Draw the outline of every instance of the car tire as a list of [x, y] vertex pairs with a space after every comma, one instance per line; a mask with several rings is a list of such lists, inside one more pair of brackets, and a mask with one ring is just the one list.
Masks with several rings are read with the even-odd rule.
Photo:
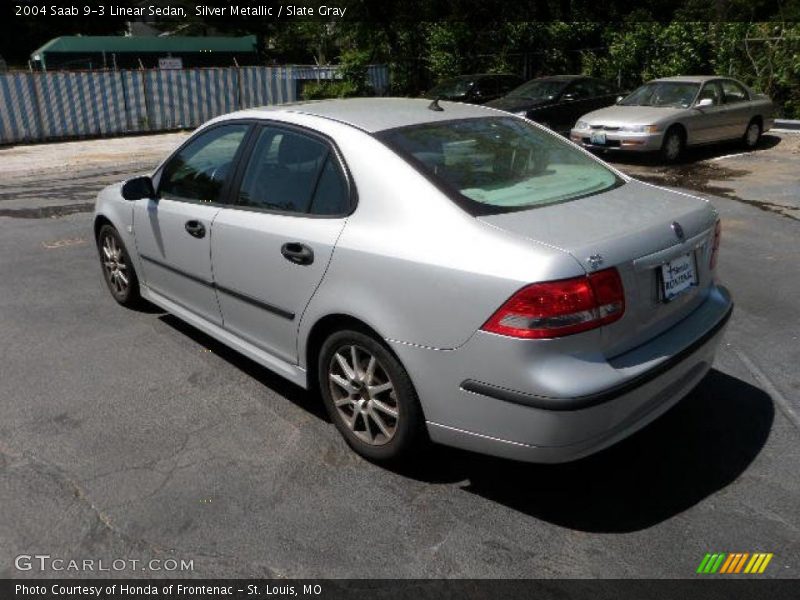
[[676, 163], [683, 155], [685, 148], [685, 139], [680, 129], [673, 127], [667, 131], [662, 142], [660, 153], [661, 160], [666, 163]]
[[754, 119], [750, 121], [741, 141], [746, 149], [753, 149], [758, 145], [762, 132], [762, 127], [758, 120]]
[[418, 398], [409, 376], [399, 360], [379, 341], [363, 332], [352, 330], [342, 330], [331, 335], [322, 345], [317, 366], [320, 391], [330, 418], [352, 449], [368, 460], [383, 463], [400, 463], [406, 461], [422, 449], [427, 441], [424, 418]]
[[104, 279], [113, 298], [121, 305], [131, 308], [139, 306], [142, 302], [139, 286], [138, 278], [131, 261], [130, 256], [117, 230], [111, 224], [104, 224], [100, 229], [97, 236], [97, 246]]

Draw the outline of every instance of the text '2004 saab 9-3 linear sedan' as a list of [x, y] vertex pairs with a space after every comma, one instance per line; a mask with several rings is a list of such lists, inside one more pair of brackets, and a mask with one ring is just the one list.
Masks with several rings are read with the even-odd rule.
[[632, 180], [556, 134], [519, 116], [465, 104], [405, 99], [351, 99], [254, 109], [219, 117], [199, 129], [150, 175], [103, 189], [96, 203], [95, 233], [106, 283], [123, 306], [147, 299], [300, 386], [319, 390], [331, 418], [352, 448], [374, 461], [408, 458], [428, 441], [534, 462], [562, 462], [588, 455], [640, 429], [684, 397], [708, 372], [733, 305], [728, 292], [714, 280], [721, 229], [716, 211], [704, 200]]

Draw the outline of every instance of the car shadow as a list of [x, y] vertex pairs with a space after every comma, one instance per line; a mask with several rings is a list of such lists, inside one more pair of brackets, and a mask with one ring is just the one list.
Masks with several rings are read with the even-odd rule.
[[514, 462], [445, 448], [435, 448], [430, 461], [403, 472], [405, 476], [429, 482], [462, 482], [462, 489], [530, 516], [572, 529], [590, 532], [628, 532], [642, 530], [675, 516], [735, 481], [757, 456], [768, 438], [774, 417], [773, 401], [763, 390], [713, 369], [689, 396], [646, 428], [615, 446], [582, 460], [558, 465], [539, 465]]
[[756, 153], [773, 148], [782, 142], [781, 137], [767, 133], [762, 135], [756, 147], [751, 149], [744, 148], [740, 142], [736, 141], [687, 148], [680, 160], [672, 165], [663, 163], [657, 153], [626, 153], [607, 151], [609, 152], [596, 152], [597, 156], [610, 163], [614, 164], [647, 165], [651, 166], [655, 165], [665, 167], [685, 165], [720, 157], [731, 153], [748, 152]]
[[160, 321], [201, 345], [239, 370], [271, 390], [319, 419], [330, 422], [321, 399], [317, 396], [279, 376], [266, 368], [171, 314], [166, 313], [158, 317]]
[[[713, 369], [685, 399], [643, 430], [606, 450], [575, 462], [553, 465], [520, 463], [440, 446], [427, 447], [423, 459], [415, 460], [410, 466], [390, 468], [398, 475], [426, 483], [457, 484], [463, 490], [535, 518], [572, 529], [590, 532], [630, 532], [648, 528], [682, 512], [735, 481], [758, 455], [768, 439], [774, 417], [773, 401], [764, 391], [739, 379]], [[158, 317], [165, 324], [198, 343], [274, 392], [321, 420], [330, 422], [319, 395], [300, 388], [172, 315], [165, 314]], [[342, 452], [352, 451], [342, 442]]]

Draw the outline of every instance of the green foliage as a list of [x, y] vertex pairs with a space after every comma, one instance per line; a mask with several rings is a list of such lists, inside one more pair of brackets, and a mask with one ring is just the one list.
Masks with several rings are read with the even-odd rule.
[[303, 100], [313, 100], [333, 98], [342, 98], [353, 97], [362, 95], [358, 90], [351, 82], [344, 80], [321, 80], [319, 81], [312, 81], [305, 84], [301, 93]]
[[355, 95], [369, 95], [373, 92], [368, 80], [368, 67], [371, 61], [370, 51], [355, 49], [349, 49], [342, 52], [339, 59], [340, 72], [344, 81], [355, 91]]

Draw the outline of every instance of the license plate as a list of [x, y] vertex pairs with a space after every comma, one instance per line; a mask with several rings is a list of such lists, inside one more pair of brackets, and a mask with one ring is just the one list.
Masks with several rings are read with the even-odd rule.
[[685, 254], [670, 261], [661, 266], [662, 274], [662, 288], [664, 301], [668, 302], [697, 285], [697, 278], [693, 256], [690, 254]]
[[606, 134], [603, 132], [594, 132], [590, 134], [590, 143], [598, 145], [606, 145]]

